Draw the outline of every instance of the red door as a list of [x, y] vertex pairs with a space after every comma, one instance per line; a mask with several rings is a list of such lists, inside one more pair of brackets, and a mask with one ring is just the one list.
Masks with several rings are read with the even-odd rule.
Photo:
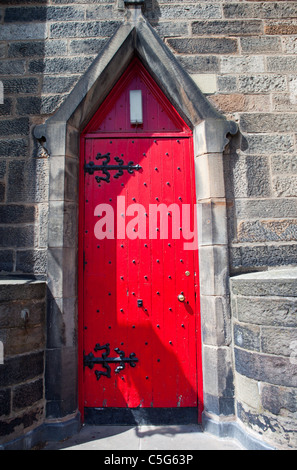
[[[192, 140], [191, 132], [169, 104], [160, 91], [138, 62], [134, 62], [92, 121], [82, 138], [83, 168], [82, 196], [84, 208], [81, 223], [81, 239], [83, 271], [81, 286], [82, 366], [82, 405], [86, 419], [92, 422], [105, 422], [116, 416], [117, 423], [124, 421], [129, 424], [128, 411], [134, 410], [133, 421], [143, 411], [148, 420], [154, 422], [176, 422], [189, 421], [201, 411], [201, 393], [198, 270], [194, 231], [194, 204], [195, 200]], [[131, 89], [142, 89], [144, 119], [142, 126], [132, 127], [129, 121], [128, 94]]]

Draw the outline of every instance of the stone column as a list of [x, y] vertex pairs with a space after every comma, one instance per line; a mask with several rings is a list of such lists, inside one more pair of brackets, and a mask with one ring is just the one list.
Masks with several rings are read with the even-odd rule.
[[48, 240], [48, 299], [46, 365], [46, 414], [48, 422], [64, 419], [69, 419], [77, 415], [78, 402], [77, 361], [77, 226], [78, 200], [78, 166], [79, 156], [78, 133], [64, 123], [56, 123], [47, 127], [47, 141], [55, 143], [54, 150], [49, 159], [50, 164], [49, 173], [49, 217]]
[[224, 121], [209, 120], [203, 122], [194, 129], [194, 141], [196, 184], [196, 192], [198, 211], [198, 234], [202, 335], [202, 356], [204, 400], [204, 417], [218, 417], [234, 415], [234, 393], [231, 343], [231, 325], [228, 284], [229, 280], [228, 240], [225, 190], [223, 164], [223, 152], [226, 142], [226, 129]]

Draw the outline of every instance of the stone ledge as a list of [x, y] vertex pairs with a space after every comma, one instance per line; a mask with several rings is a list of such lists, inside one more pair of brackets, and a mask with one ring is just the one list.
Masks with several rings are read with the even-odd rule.
[[297, 297], [297, 267], [291, 267], [289, 268], [279, 269], [243, 274], [235, 276], [230, 279], [231, 290], [234, 295], [241, 295], [250, 297], [259, 296]]

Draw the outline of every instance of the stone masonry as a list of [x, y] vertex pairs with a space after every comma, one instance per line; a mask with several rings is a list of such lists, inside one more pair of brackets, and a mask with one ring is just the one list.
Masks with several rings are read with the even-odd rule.
[[266, 440], [279, 448], [297, 449], [297, 424], [296, 420], [297, 404], [297, 353], [296, 280], [297, 272], [296, 268], [288, 268], [259, 273], [252, 273], [236, 276], [231, 279], [234, 348], [237, 415], [244, 425], [264, 436]]
[[[296, 141], [297, 106], [297, 1], [225, 1], [149, 0], [144, 13], [155, 29], [216, 108], [239, 125], [239, 132], [225, 155], [226, 184], [228, 204], [231, 273], [260, 270], [268, 266], [295, 264], [297, 259], [296, 190], [297, 186]], [[106, 0], [3, 0], [0, 9], [0, 78], [4, 86], [4, 104], [0, 106], [0, 273], [30, 273], [40, 277], [46, 274], [46, 240], [48, 165], [47, 155], [32, 137], [32, 127], [41, 123], [57, 109], [121, 23], [124, 16], [123, 0], [112, 1]]]

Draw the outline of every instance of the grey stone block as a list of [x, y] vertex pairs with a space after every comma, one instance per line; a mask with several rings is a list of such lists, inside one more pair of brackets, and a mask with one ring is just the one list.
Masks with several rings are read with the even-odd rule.
[[123, 13], [114, 7], [114, 5], [106, 5], [102, 4], [100, 5], [91, 5], [87, 4], [86, 13], [86, 19], [89, 20], [96, 20], [99, 18], [102, 20], [110, 19], [111, 18], [115, 19], [116, 18], [122, 19], [123, 17]]
[[2, 60], [0, 63], [0, 75], [23, 75], [25, 72], [25, 61], [23, 60], [9, 60], [5, 59], [7, 60]]
[[275, 176], [273, 179], [272, 183], [274, 194], [278, 197], [293, 197], [297, 195], [297, 176], [285, 175], [287, 176]]
[[48, 249], [48, 277], [49, 275], [48, 285], [52, 296], [56, 298], [75, 298], [77, 295], [77, 273], [73, 270], [73, 266], [76, 266], [77, 260], [77, 254], [75, 248], [61, 248], [53, 247]]
[[6, 388], [8, 389], [0, 390], [0, 416], [8, 415], [10, 414], [11, 402], [11, 392], [12, 394], [11, 388]]
[[260, 351], [260, 327], [256, 326], [240, 325], [242, 324], [235, 323], [233, 332], [234, 336], [234, 341], [235, 345], [247, 350]]
[[5, 161], [1, 161], [0, 164], [0, 179], [3, 179], [5, 177], [6, 171], [6, 163]]
[[230, 251], [232, 262], [232, 268], [242, 268], [251, 270], [255, 270], [255, 268], [259, 268], [266, 269], [268, 266], [271, 267], [283, 266], [296, 264], [297, 260], [297, 245], [293, 244], [289, 245], [281, 245], [277, 244], [273, 245], [264, 245], [253, 246], [251, 245], [236, 247], [231, 246]]
[[93, 38], [91, 39], [82, 39], [72, 40], [69, 44], [69, 49], [72, 54], [86, 54], [90, 55], [93, 54], [97, 54], [102, 50], [105, 45], [107, 41], [107, 39], [101, 38]]
[[178, 60], [188, 73], [201, 73], [212, 72], [214, 73], [219, 71], [219, 61], [218, 57], [214, 56], [200, 57], [202, 56], [177, 56]]
[[297, 126], [297, 114], [289, 113], [275, 114], [277, 113], [242, 113], [240, 116], [240, 128], [242, 132], [253, 133], [270, 133], [274, 132], [279, 133], [283, 133], [294, 132]]
[[237, 90], [237, 77], [233, 76], [222, 76], [218, 75], [217, 78], [217, 83], [218, 91], [224, 93], [235, 93], [233, 92]]
[[269, 72], [280, 73], [295, 73], [297, 69], [297, 58], [292, 56], [274, 56], [272, 57], [267, 57], [267, 71]]
[[228, 249], [224, 246], [203, 246], [199, 248], [200, 281], [200, 285], [201, 295], [212, 296], [212, 295], [219, 296], [225, 296], [228, 292], [229, 289], [228, 284]]
[[[10, 77], [12, 78], [3, 78], [2, 81], [3, 83], [5, 96], [9, 95], [26, 94], [30, 94], [34, 95], [38, 91], [39, 83], [37, 78], [16, 78]], [[3, 107], [1, 105], [0, 109]]]
[[73, 359], [77, 354], [77, 348], [69, 347], [58, 349], [58, 348], [47, 350], [46, 355], [46, 392], [45, 392], [47, 403], [47, 418], [60, 418], [76, 412], [77, 408], [77, 370], [76, 363]]
[[0, 272], [2, 272], [9, 273], [13, 271], [14, 267], [14, 255], [13, 250], [0, 250]]
[[230, 344], [231, 340], [230, 308], [228, 302], [228, 298], [217, 296], [203, 296], [202, 294], [200, 299], [201, 305], [201, 320], [203, 344], [215, 346], [226, 346]]
[[47, 271], [47, 254], [45, 250], [34, 249], [36, 250], [27, 250], [17, 251], [16, 256], [16, 271], [18, 272], [32, 274], [30, 273], [39, 274], [45, 274]]
[[78, 313], [77, 298], [54, 298], [49, 292], [47, 300], [48, 313], [47, 334], [47, 344], [49, 349], [65, 347], [75, 347], [77, 343], [78, 329], [77, 319]]
[[253, 72], [258, 73], [265, 72], [265, 60], [264, 56], [258, 55], [251, 56], [247, 55], [239, 56], [229, 56], [225, 55], [227, 56], [222, 56], [221, 61], [221, 67], [220, 69], [221, 73], [240, 74], [249, 74]]
[[37, 352], [35, 353], [27, 354], [15, 357], [16, 358], [9, 358], [5, 361], [4, 365], [1, 365], [0, 372], [0, 378], [1, 386], [6, 387], [4, 386], [14, 385], [18, 383], [24, 382], [39, 376], [43, 373], [44, 369], [44, 352]]
[[34, 22], [36, 23], [18, 24], [4, 24], [1, 26], [0, 37], [0, 41], [10, 41], [34, 39], [38, 40], [39, 39], [43, 40], [47, 38], [47, 29], [45, 23], [40, 23]]
[[[277, 219], [281, 214], [281, 217], [295, 217], [296, 213], [296, 204], [295, 200], [289, 199], [285, 199], [276, 198], [272, 199], [237, 199], [234, 203], [234, 216], [238, 219], [256, 219], [273, 218]], [[280, 157], [276, 157], [276, 161], [286, 161], [286, 159], [290, 157], [284, 156], [284, 160]]]
[[272, 172], [275, 174], [281, 173], [281, 174], [285, 173], [289, 173], [291, 175], [295, 173], [297, 174], [297, 156], [295, 155], [281, 155], [279, 156], [273, 156], [271, 159], [271, 164]]
[[9, 139], [1, 140], [0, 143], [0, 157], [24, 157], [28, 156], [29, 146], [28, 139], [26, 138], [17, 138], [13, 139]]
[[240, 39], [241, 47], [242, 51], [244, 52], [253, 54], [258, 53], [274, 53], [282, 50], [282, 46], [281, 41], [279, 37], [263, 36], [256, 37], [244, 37]]
[[43, 396], [43, 381], [44, 380], [41, 379], [31, 382], [15, 387], [13, 395], [13, 403], [12, 401], [13, 410], [18, 410], [32, 406], [36, 402], [42, 400]]
[[198, 238], [200, 246], [207, 245], [224, 245], [228, 243], [227, 227], [226, 222], [226, 206], [224, 200], [205, 200], [200, 202], [197, 206], [198, 212], [198, 220], [201, 222], [198, 225]]
[[0, 185], [0, 202], [3, 202], [5, 199], [5, 184], [1, 182]]
[[70, 58], [66, 57], [64, 58], [50, 58], [46, 61], [39, 59], [33, 60], [29, 62], [29, 72], [32, 73], [57, 74], [78, 73], [82, 73], [86, 71], [93, 61], [93, 57], [74, 57]]
[[[246, 323], [255, 324], [265, 326], [271, 326], [278, 327], [276, 326], [292, 327], [297, 328], [297, 300], [293, 297], [285, 297], [281, 299], [264, 295], [263, 297], [237, 297], [236, 301], [237, 307], [237, 315], [238, 321]], [[240, 292], [243, 292], [247, 295], [254, 293], [254, 284], [251, 287], [247, 286], [241, 286]], [[273, 288], [271, 290], [271, 296], [274, 293]]]
[[31, 115], [50, 114], [54, 112], [62, 102], [64, 98], [59, 95], [54, 96], [47, 96], [39, 97], [35, 96], [18, 98], [17, 101], [17, 111], [20, 116], [26, 115]]
[[281, 356], [276, 356], [247, 351], [234, 347], [235, 357], [235, 365], [236, 369], [240, 374], [253, 379], [276, 385], [280, 385], [284, 386], [293, 387], [297, 387], [297, 365], [291, 363], [289, 358]]
[[264, 154], [288, 153], [294, 151], [294, 141], [293, 136], [289, 135], [258, 134], [258, 135], [249, 134], [245, 136], [247, 148], [243, 148], [244, 152], [250, 154], [257, 154], [255, 155]]
[[238, 77], [238, 87], [240, 92], [247, 93], [266, 93], [272, 91], [279, 92], [283, 91], [287, 91], [287, 85], [286, 76], [279, 74], [256, 74], [252, 75], [248, 74], [249, 75], [243, 75]]
[[224, 159], [225, 180], [227, 196], [228, 198], [267, 197], [271, 195], [270, 179], [269, 174], [269, 161], [267, 157], [263, 156], [244, 156], [246, 155], [235, 156], [231, 156]]
[[[234, 393], [233, 376], [231, 354], [229, 348], [216, 348], [207, 346], [203, 346], [203, 350], [204, 364], [209, 365], [204, 368], [204, 394], [218, 398], [225, 398], [232, 401], [234, 398]], [[209, 409], [206, 411], [213, 411]]]
[[165, 19], [187, 18], [191, 18], [195, 19], [199, 18], [206, 19], [221, 18], [222, 14], [220, 6], [217, 4], [209, 4], [199, 3], [197, 4], [189, 4], [186, 9], [185, 7], [180, 5], [162, 5], [162, 8], [158, 11], [154, 10], [147, 12], [147, 18], [150, 20], [154, 20], [158, 18]]
[[23, 226], [22, 225], [18, 227], [8, 226], [0, 226], [0, 235], [1, 243], [2, 247], [13, 247], [17, 248], [22, 247], [33, 247], [35, 243], [34, 234], [35, 230], [33, 225]]
[[178, 38], [174, 39], [168, 39], [168, 43], [177, 53], [186, 54], [220, 54], [235, 53], [238, 49], [238, 45], [237, 40], [226, 38], [185, 38]]
[[264, 296], [297, 297], [297, 293], [296, 289], [297, 269], [295, 266], [290, 268], [286, 268], [270, 270], [262, 272], [256, 272], [247, 274], [243, 274], [230, 279], [232, 293], [236, 295], [251, 296], [251, 292], [255, 297]]
[[49, 56], [66, 55], [67, 53], [67, 42], [60, 40], [47, 40], [47, 42], [43, 41], [37, 42], [25, 42], [25, 41], [14, 43], [9, 44], [8, 53], [8, 57], [31, 57], [38, 56], [45, 57]]
[[29, 131], [29, 119], [27, 118], [18, 118], [20, 119], [8, 120], [2, 120], [0, 123], [0, 136], [9, 136], [13, 135], [24, 136], [28, 135]]
[[280, 387], [266, 384], [262, 386], [261, 398], [262, 404], [265, 409], [275, 415], [280, 415], [282, 411], [286, 410], [287, 413], [293, 418], [297, 410], [297, 394], [296, 390], [288, 388]]
[[46, 291], [46, 283], [42, 281], [36, 281], [28, 279], [14, 278], [10, 279], [0, 278], [0, 301], [1, 303], [13, 301], [32, 300], [38, 300], [45, 299]]
[[49, 93], [52, 94], [61, 93], [65, 93], [69, 92], [79, 79], [79, 75], [75, 75], [73, 76], [47, 76], [43, 77], [42, 86], [42, 92], [45, 94]]
[[296, 344], [296, 351], [297, 349], [297, 328], [264, 327], [261, 330], [261, 348], [262, 352], [269, 354], [279, 355], [286, 356], [290, 357], [292, 353], [292, 345]]
[[29, 161], [17, 160], [9, 163], [8, 186], [7, 196], [8, 202], [17, 202], [21, 201], [26, 202], [44, 202], [48, 200], [48, 159], [37, 159], [35, 160], [27, 160]]
[[115, 21], [105, 21], [99, 22], [94, 21], [92, 22], [69, 22], [55, 23], [50, 26], [50, 38], [69, 38], [74, 37], [78, 38], [99, 37], [109, 37], [113, 35], [118, 27], [120, 26], [121, 22]]
[[159, 22], [156, 24], [152, 24], [152, 25], [156, 31], [159, 36], [164, 38], [167, 37], [171, 37], [188, 36], [189, 30], [189, 24], [186, 22], [177, 22], [165, 21], [163, 22]]
[[200, 36], [203, 35], [210, 36], [214, 35], [231, 36], [242, 36], [255, 34], [261, 34], [262, 30], [262, 22], [258, 20], [216, 20], [214, 21], [194, 21], [192, 24], [192, 33]]
[[252, 243], [253, 242], [278, 241], [296, 241], [297, 235], [297, 219], [283, 219], [271, 220], [250, 221], [242, 221], [238, 223], [237, 230], [237, 241], [241, 243], [246, 242]]
[[274, 2], [274, 9], [269, 5], [264, 3], [263, 5], [257, 4], [243, 3], [228, 3], [224, 5], [223, 10], [224, 14], [226, 18], [264, 18], [268, 19], [277, 18], [292, 18], [296, 17], [296, 6], [289, 3], [280, 3]]
[[7, 116], [12, 114], [13, 110], [13, 102], [11, 98], [7, 98], [5, 97], [3, 105], [0, 106], [0, 116]]
[[77, 206], [73, 204], [62, 201], [51, 201], [49, 207], [49, 227], [48, 242], [50, 247], [71, 247], [75, 246], [76, 239], [77, 235], [77, 229], [76, 225], [77, 217]]

